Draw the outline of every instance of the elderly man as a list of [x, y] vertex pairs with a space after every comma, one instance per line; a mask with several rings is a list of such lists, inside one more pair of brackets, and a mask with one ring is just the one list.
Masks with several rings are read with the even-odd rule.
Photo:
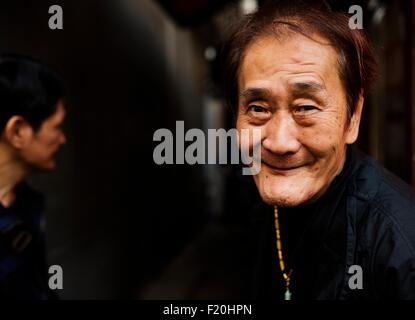
[[55, 168], [55, 156], [60, 147], [66, 141], [61, 126], [65, 116], [65, 112], [62, 100], [63, 96], [63, 87], [57, 76], [51, 71], [42, 65], [30, 59], [16, 55], [2, 54], [0, 58], [0, 215], [0, 298], [19, 299], [46, 299], [55, 297], [48, 288], [48, 283], [43, 244], [43, 232], [41, 225], [43, 210], [43, 196], [27, 185], [24, 181], [30, 174], [39, 171], [49, 171]]
[[257, 13], [242, 20], [225, 45], [226, 61], [225, 83], [228, 102], [236, 110], [236, 129], [261, 129], [261, 171], [253, 177], [262, 200], [257, 212], [260, 227], [254, 287], [256, 298], [295, 299], [415, 299], [415, 196], [410, 187], [382, 168], [371, 158], [358, 153], [352, 145], [357, 140], [364, 99], [375, 78], [376, 62], [363, 30], [351, 30], [348, 25], [349, 16], [328, 10], [325, 6], [315, 5], [311, 6], [295, 0], [267, 3]]

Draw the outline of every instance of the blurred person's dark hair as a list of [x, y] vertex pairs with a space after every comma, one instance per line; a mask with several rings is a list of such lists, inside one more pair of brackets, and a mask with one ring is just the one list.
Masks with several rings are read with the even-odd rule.
[[326, 1], [276, 0], [266, 2], [257, 12], [246, 16], [236, 22], [223, 48], [223, 89], [228, 106], [236, 113], [238, 104], [238, 85], [237, 81], [239, 69], [247, 49], [255, 40], [264, 35], [270, 35], [280, 39], [291, 36], [295, 32], [316, 41], [313, 36], [317, 35], [328, 41], [336, 50], [338, 54], [338, 63], [339, 75], [346, 92], [348, 120], [351, 118], [360, 94], [367, 95], [376, 79], [377, 62], [367, 36], [364, 30], [349, 28], [349, 22], [350, 16], [345, 13], [331, 10]]
[[56, 111], [57, 103], [64, 95], [64, 89], [63, 84], [59, 76], [43, 64], [32, 58], [23, 55], [12, 53], [4, 53], [0, 55], [0, 132], [2, 132], [9, 119], [15, 115], [19, 115], [26, 119], [35, 132], [39, 129], [43, 121], [50, 116]]

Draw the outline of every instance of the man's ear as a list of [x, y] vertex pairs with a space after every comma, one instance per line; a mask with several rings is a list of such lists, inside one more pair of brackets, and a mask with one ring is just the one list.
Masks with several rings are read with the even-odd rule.
[[361, 93], [355, 106], [355, 109], [346, 132], [346, 143], [349, 144], [353, 144], [357, 139], [359, 131], [359, 127], [361, 119], [362, 112], [364, 101], [364, 97], [362, 93]]
[[9, 145], [10, 145], [17, 149], [20, 149], [26, 145], [31, 139], [33, 135], [33, 130], [31, 126], [24, 117], [16, 115], [10, 118], [7, 122], [4, 131], [3, 135]]

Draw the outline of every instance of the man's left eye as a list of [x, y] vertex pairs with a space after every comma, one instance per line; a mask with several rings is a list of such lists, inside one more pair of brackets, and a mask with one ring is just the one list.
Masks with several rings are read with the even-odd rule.
[[304, 112], [316, 110], [319, 109], [315, 106], [311, 105], [302, 105], [297, 108], [297, 111]]

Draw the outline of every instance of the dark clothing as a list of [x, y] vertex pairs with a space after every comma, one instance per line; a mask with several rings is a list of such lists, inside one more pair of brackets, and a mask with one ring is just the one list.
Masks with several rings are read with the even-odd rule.
[[21, 183], [16, 188], [16, 195], [15, 200], [10, 207], [6, 208], [0, 205], [0, 297], [14, 299], [47, 299], [52, 297], [47, 286], [48, 284], [45, 261], [44, 240], [41, 229], [42, 217], [44, 202], [42, 195], [32, 189], [26, 183]]
[[[354, 147], [349, 147], [345, 165], [340, 175], [336, 177], [322, 197], [311, 205], [279, 209], [281, 235], [283, 246], [283, 253], [288, 269], [293, 268], [291, 284], [292, 300], [317, 299], [415, 299], [415, 194], [409, 186], [382, 168], [371, 158], [357, 153]], [[262, 203], [257, 206], [255, 214], [258, 243], [256, 253], [254, 281], [254, 297], [258, 299], [283, 299], [285, 288], [278, 261], [276, 245], [273, 207]], [[349, 280], [356, 272], [348, 269], [353, 265], [361, 266], [363, 273], [363, 289], [350, 289]]]

